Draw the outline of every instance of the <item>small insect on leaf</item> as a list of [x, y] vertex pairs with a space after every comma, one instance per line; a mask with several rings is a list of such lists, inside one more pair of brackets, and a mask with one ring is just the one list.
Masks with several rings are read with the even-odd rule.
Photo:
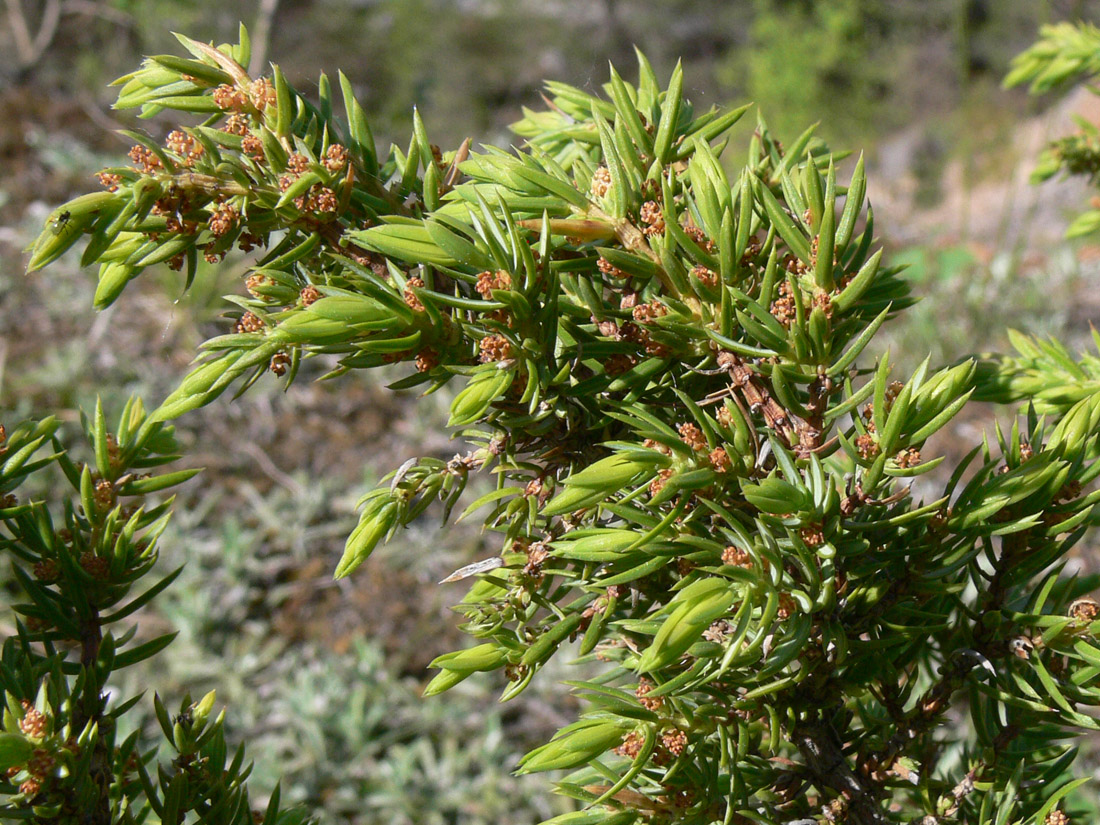
[[57, 216], [53, 222], [52, 230], [55, 235], [60, 233], [70, 221], [72, 216], [70, 210], [66, 210], [57, 215]]

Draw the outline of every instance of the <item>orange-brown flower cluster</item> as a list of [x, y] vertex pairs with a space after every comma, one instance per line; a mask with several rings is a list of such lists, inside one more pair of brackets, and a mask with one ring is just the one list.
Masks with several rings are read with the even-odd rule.
[[664, 699], [660, 696], [649, 698], [648, 695], [655, 685], [647, 679], [642, 676], [636, 689], [635, 694], [642, 706], [648, 710], [655, 712], [664, 706]]
[[220, 129], [227, 134], [244, 137], [250, 133], [250, 119], [247, 115], [239, 114], [233, 114], [228, 117]]
[[722, 447], [718, 447], [709, 453], [709, 460], [711, 465], [715, 472], [722, 473], [729, 472], [732, 468], [732, 463], [726, 450]]
[[630, 321], [626, 321], [620, 325], [617, 336], [618, 340], [625, 341], [643, 347], [647, 354], [662, 357], [666, 356], [669, 351], [665, 345], [653, 340], [649, 331]]
[[199, 141], [189, 134], [181, 130], [173, 130], [166, 139], [166, 146], [181, 159], [186, 166], [191, 166], [204, 154], [204, 147]]
[[49, 722], [48, 717], [36, 709], [32, 703], [27, 700], [22, 700], [21, 705], [24, 711], [23, 717], [19, 723], [19, 728], [22, 733], [30, 738], [39, 739], [48, 734]]
[[879, 445], [873, 434], [869, 433], [865, 433], [858, 436], [856, 440], [856, 447], [861, 457], [865, 460], [870, 460], [879, 454]]
[[475, 288], [484, 300], [491, 300], [492, 296], [492, 290], [510, 290], [512, 286], [511, 274], [505, 270], [499, 270], [495, 271], [482, 271], [477, 277]]
[[702, 265], [696, 265], [691, 269], [691, 274], [702, 284], [707, 287], [716, 287], [719, 282], [718, 274], [714, 271]]
[[619, 338], [620, 326], [613, 320], [606, 320], [600, 321], [595, 316], [591, 316], [591, 320], [595, 325], [598, 332], [601, 336], [612, 338]]
[[247, 276], [245, 283], [246, 289], [253, 297], [262, 298], [262, 290], [267, 287], [273, 287], [276, 283], [275, 279], [271, 277], [257, 272], [253, 272]]
[[287, 372], [291, 364], [291, 359], [290, 355], [284, 352], [277, 352], [272, 358], [269, 364], [269, 370], [278, 377], [284, 376]]
[[335, 174], [341, 171], [347, 166], [349, 155], [348, 151], [343, 145], [334, 143], [329, 146], [322, 162], [325, 168], [331, 173]]
[[771, 306], [770, 313], [785, 327], [790, 327], [796, 317], [796, 303], [789, 283], [784, 280], [778, 286], [778, 296]]
[[642, 323], [648, 323], [653, 321], [668, 314], [668, 309], [664, 304], [657, 300], [633, 307], [632, 314], [635, 321]]
[[250, 133], [243, 136], [241, 148], [243, 152], [257, 162], [263, 162], [266, 158], [262, 139], [254, 134]]
[[208, 221], [208, 227], [213, 237], [221, 237], [230, 232], [236, 225], [239, 218], [239, 211], [237, 207], [228, 203], [219, 203], [214, 208]]
[[740, 262], [742, 266], [746, 266], [752, 262], [759, 255], [762, 250], [762, 246], [758, 237], [754, 235], [749, 240], [745, 251]]
[[821, 525], [817, 524], [811, 524], [801, 528], [800, 535], [803, 542], [808, 548], [815, 548], [820, 546], [825, 543], [825, 536]]
[[153, 174], [163, 169], [163, 165], [159, 157], [151, 150], [141, 145], [135, 145], [130, 150], [128, 156], [135, 165], [138, 170], [146, 174]]
[[706, 449], [707, 445], [706, 439], [698, 426], [692, 423], [685, 423], [678, 426], [678, 431], [684, 443], [694, 450], [698, 451]]
[[320, 184], [314, 184], [307, 193], [294, 199], [294, 205], [300, 212], [334, 213], [338, 210], [339, 201], [335, 193], [330, 189]]
[[116, 491], [112, 482], [105, 479], [101, 479], [95, 483], [93, 494], [93, 499], [98, 509], [105, 511], [111, 509], [117, 501]]
[[480, 341], [480, 360], [484, 363], [496, 362], [506, 360], [512, 357], [512, 345], [504, 336], [497, 334], [487, 336]]
[[713, 252], [717, 249], [715, 243], [706, 234], [701, 228], [693, 224], [689, 224], [683, 227], [685, 233], [703, 249], [709, 253]]
[[612, 750], [614, 753], [628, 758], [633, 759], [641, 752], [644, 746], [645, 738], [643, 734], [637, 731], [633, 731], [624, 736], [622, 743]]
[[307, 307], [321, 299], [323, 295], [317, 287], [311, 284], [309, 284], [301, 289], [299, 296], [302, 306]]
[[611, 188], [612, 180], [609, 169], [605, 166], [601, 165], [595, 171], [591, 180], [590, 189], [591, 193], [597, 197], [601, 198], [605, 196]]
[[112, 434], [108, 434], [106, 437], [107, 451], [110, 465], [113, 469], [118, 466], [121, 452], [116, 437]]
[[[818, 260], [820, 235], [818, 235], [811, 239], [810, 250], [812, 263], [816, 266]], [[834, 256], [833, 263], [835, 267], [837, 262], [835, 252], [834, 250]]]
[[644, 233], [648, 236], [663, 234], [665, 230], [665, 223], [662, 210], [660, 204], [653, 200], [649, 200], [643, 203], [639, 211], [639, 219], [645, 226]]
[[663, 344], [653, 340], [647, 335], [644, 341], [644, 348], [647, 354], [660, 358], [667, 357], [670, 351], [668, 347]]
[[655, 478], [651, 482], [649, 488], [650, 495], [655, 497], [660, 494], [667, 482], [675, 472], [670, 468], [666, 468], [661, 470]]
[[[165, 215], [166, 219], [166, 227], [167, 231], [172, 233], [195, 234], [198, 230], [198, 223], [192, 220], [180, 218], [178, 213], [154, 205], [153, 212]], [[178, 205], [178, 210], [183, 211], [187, 210], [188, 205], [187, 201], [183, 200]]]
[[685, 732], [677, 728], [662, 733], [661, 742], [663, 746], [669, 753], [675, 757], [680, 756], [684, 751], [688, 743], [688, 738]]
[[419, 277], [414, 276], [407, 279], [403, 295], [404, 300], [407, 306], [414, 310], [419, 312], [424, 311], [425, 307], [413, 289], [423, 289], [426, 283]]
[[887, 386], [884, 394], [885, 398], [886, 410], [889, 411], [892, 407], [893, 403], [900, 393], [904, 385], [899, 381], [891, 381]]
[[617, 278], [628, 278], [628, 274], [601, 256], [597, 262], [597, 267], [600, 272], [608, 277]]
[[920, 464], [922, 459], [920, 450], [915, 448], [909, 448], [899, 451], [895, 457], [895, 461], [899, 468], [905, 469], [914, 467]]
[[271, 82], [264, 76], [253, 81], [248, 90], [249, 97], [254, 107], [261, 112], [270, 105], [275, 105], [277, 101], [277, 94]]
[[806, 263], [799, 258], [791, 254], [787, 254], [784, 258], [782, 263], [785, 270], [795, 275], [807, 273], [808, 269]]
[[96, 174], [96, 177], [101, 185], [105, 187], [108, 191], [113, 193], [117, 191], [121, 182], [121, 176], [117, 174], [103, 171]]
[[[47, 748], [36, 748], [32, 753], [25, 766], [26, 772], [31, 775], [18, 786], [19, 792], [29, 800], [37, 796], [56, 765], [56, 758]], [[13, 766], [6, 771], [7, 778], [11, 780], [25, 769], [17, 766]]]
[[104, 581], [108, 579], [110, 572], [110, 563], [109, 559], [97, 555], [90, 551], [85, 551], [79, 558], [79, 565], [90, 577], [97, 581]]
[[47, 583], [55, 581], [60, 577], [60, 568], [56, 561], [52, 559], [43, 559], [34, 564], [33, 569], [33, 573], [36, 579]]
[[310, 167], [310, 161], [308, 157], [295, 151], [288, 156], [286, 166], [287, 170], [295, 176], [299, 176], [309, 171]]
[[1055, 809], [1048, 813], [1044, 820], [1044, 825], [1070, 825], [1070, 820], [1067, 814], [1065, 814], [1061, 809]]
[[753, 561], [751, 555], [745, 550], [734, 545], [730, 545], [724, 548], [721, 558], [723, 564], [748, 569], [753, 566]]
[[44, 748], [36, 748], [26, 766], [28, 773], [37, 778], [45, 778], [56, 765], [56, 759], [49, 751]]
[[437, 351], [431, 347], [427, 347], [418, 353], [415, 360], [415, 367], [420, 372], [429, 372], [440, 364], [440, 357]]
[[156, 200], [152, 206], [150, 211], [152, 215], [166, 217], [166, 231], [173, 232], [185, 231], [194, 235], [198, 230], [198, 222], [188, 219], [183, 219], [182, 215], [191, 212], [192, 206], [190, 199], [185, 192], [173, 184], [169, 186], [167, 194], [163, 197]]
[[784, 593], [779, 594], [777, 617], [781, 620], [786, 620], [797, 611], [798, 607], [797, 603], [790, 594]]
[[834, 309], [831, 297], [827, 292], [821, 291], [816, 291], [813, 297], [812, 302], [814, 308], [820, 308], [827, 318], [832, 318]]
[[244, 313], [238, 321], [236, 325], [236, 332], [241, 333], [250, 334], [263, 332], [266, 326], [261, 318], [253, 312], [249, 311]]
[[202, 247], [204, 251], [203, 259], [210, 264], [216, 264], [221, 262], [226, 256], [227, 250], [220, 250], [215, 248], [213, 242]]
[[215, 88], [212, 95], [214, 101], [217, 106], [224, 111], [242, 112], [249, 107], [249, 99], [247, 95], [235, 86], [223, 84]]

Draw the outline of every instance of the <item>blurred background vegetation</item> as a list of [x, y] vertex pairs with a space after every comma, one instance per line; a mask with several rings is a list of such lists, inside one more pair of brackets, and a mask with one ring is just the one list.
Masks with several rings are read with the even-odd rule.
[[[537, 108], [544, 77], [596, 90], [606, 79], [609, 59], [630, 77], [635, 43], [666, 77], [677, 57], [685, 61], [688, 95], [701, 104], [756, 101], [772, 129], [788, 142], [813, 121], [834, 148], [866, 152], [878, 228], [895, 261], [907, 263], [919, 293], [934, 296], [888, 332], [895, 358], [907, 369], [929, 353], [940, 363], [966, 352], [1004, 348], [1004, 325], [1082, 342], [1099, 305], [1087, 283], [1097, 274], [1100, 246], [1061, 241], [1068, 215], [1084, 206], [1085, 191], [1073, 182], [1029, 187], [1027, 176], [1044, 141], [1072, 130], [1071, 113], [1100, 121], [1100, 106], [1088, 93], [1035, 99], [999, 89], [1010, 59], [1034, 40], [1039, 24], [1066, 19], [1100, 20], [1100, 0], [490, 0], [33, 0], [5, 0], [0, 13], [0, 351], [0, 413], [5, 421], [54, 411], [71, 420], [98, 395], [115, 411], [131, 391], [156, 404], [183, 374], [199, 340], [229, 329], [220, 295], [242, 291], [243, 258], [201, 272], [198, 287], [180, 300], [178, 276], [166, 270], [135, 285], [111, 309], [92, 312], [93, 277], [70, 259], [28, 279], [21, 252], [55, 204], [94, 187], [93, 172], [117, 162], [129, 145], [114, 130], [137, 127], [132, 117], [111, 112], [110, 80], [136, 67], [143, 54], [178, 52], [171, 30], [218, 42], [234, 38], [239, 19], [249, 25], [259, 58], [278, 62], [296, 87], [314, 89], [318, 71], [351, 77], [381, 141], [406, 142], [416, 104], [435, 143], [451, 149], [463, 139], [505, 144], [523, 106]], [[454, 454], [443, 427], [447, 398], [417, 399], [386, 392], [384, 377], [346, 379], [336, 386], [301, 381], [285, 395], [271, 385], [189, 415], [180, 424], [190, 464], [208, 468], [182, 495], [163, 565], [187, 564], [186, 572], [140, 626], [150, 635], [172, 625], [183, 632], [156, 673], [134, 673], [122, 691], [151, 686], [172, 700], [216, 687], [230, 707], [230, 735], [250, 742], [259, 791], [284, 775], [284, 793], [338, 822], [520, 824], [560, 811], [536, 784], [509, 776], [520, 754], [542, 741], [575, 713], [550, 671], [518, 702], [499, 707], [490, 678], [471, 679], [444, 700], [419, 700], [431, 657], [464, 644], [448, 605], [461, 598], [462, 586], [433, 584], [462, 564], [500, 551], [470, 527], [439, 536], [431, 519], [404, 533], [349, 581], [330, 580], [360, 493], [409, 456]], [[955, 428], [958, 444], [979, 435], [980, 410]], [[140, 125], [161, 137], [173, 124], [153, 120]], [[735, 142], [725, 160], [734, 165], [742, 155]]]

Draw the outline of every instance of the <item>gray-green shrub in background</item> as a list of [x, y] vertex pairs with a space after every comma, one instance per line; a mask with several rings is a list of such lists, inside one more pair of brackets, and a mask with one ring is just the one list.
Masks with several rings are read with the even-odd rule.
[[[906, 283], [876, 250], [861, 161], [846, 184], [810, 130], [785, 148], [760, 123], [743, 166], [731, 177], [719, 160], [728, 130], [745, 111], [695, 110], [683, 96], [679, 69], [664, 91], [641, 56], [637, 86], [612, 73], [604, 99], [551, 82], [547, 107], [515, 125], [524, 147], [437, 150], [417, 120], [410, 144], [380, 152], [345, 79], [338, 97], [323, 76], [316, 105], [289, 86], [276, 67], [272, 79], [247, 76], [248, 42], [215, 47], [180, 38], [192, 57], [157, 56], [121, 81], [119, 107], [191, 113], [200, 123], [157, 140], [135, 132], [131, 163], [101, 173], [105, 189], [58, 208], [32, 251], [31, 269], [43, 267], [84, 237], [83, 263], [100, 265], [96, 305], [108, 306], [144, 268], [164, 261], [193, 277], [199, 254], [216, 263], [232, 246], [259, 250], [233, 331], [207, 341], [199, 364], [172, 395], [117, 442], [128, 445], [233, 387], [241, 393], [269, 372], [291, 382], [303, 356], [337, 355], [332, 376], [394, 362], [411, 366], [396, 388], [457, 386], [449, 424], [472, 448], [450, 461], [409, 460], [366, 497], [336, 575], [350, 576], [376, 546], [439, 499], [449, 520], [471, 473], [493, 473], [497, 489], [464, 507], [499, 538], [500, 553], [454, 576], [477, 578], [461, 605], [474, 646], [437, 658], [431, 695], [484, 671], [503, 670], [509, 681], [502, 699], [518, 696], [559, 651], [598, 664], [598, 677], [569, 683], [586, 702], [583, 715], [521, 761], [520, 772], [567, 770], [557, 789], [583, 806], [554, 823], [1063, 822], [1080, 786], [1067, 736], [1100, 726], [1090, 712], [1100, 703], [1100, 605], [1090, 595], [1097, 578], [1062, 576], [1066, 556], [1092, 524], [1100, 395], [1057, 344], [1016, 339], [1065, 371], [1036, 382], [1027, 363], [992, 358], [894, 376], [887, 356], [866, 354], [880, 326], [910, 304]], [[34, 646], [76, 639], [70, 626], [20, 630], [2, 677], [9, 696], [9, 818], [94, 798], [99, 817], [207, 817], [213, 800], [246, 798], [213, 757], [202, 777], [209, 796], [177, 790], [198, 783], [178, 760], [147, 781], [103, 785], [85, 773], [40, 770], [18, 703], [47, 683], [42, 712], [55, 728], [96, 729], [73, 705], [98, 665]], [[1028, 402], [1026, 414], [960, 459], [932, 500], [913, 500], [909, 480], [942, 464], [927, 444], [974, 397]], [[39, 515], [19, 534], [48, 537], [17, 545], [26, 565], [73, 558]], [[85, 500], [70, 520], [79, 531], [122, 521], [117, 505]], [[103, 461], [82, 487], [126, 496], [124, 484]], [[23, 577], [37, 607], [79, 597]], [[206, 702], [165, 726], [183, 742]], [[109, 738], [104, 764], [120, 765]]]

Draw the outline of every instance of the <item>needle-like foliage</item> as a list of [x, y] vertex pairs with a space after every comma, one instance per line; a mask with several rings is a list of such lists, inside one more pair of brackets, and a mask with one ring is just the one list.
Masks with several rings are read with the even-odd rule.
[[[366, 497], [335, 575], [351, 576], [377, 545], [439, 500], [449, 521], [472, 473], [492, 474], [496, 488], [461, 510], [498, 537], [499, 555], [455, 574], [477, 578], [458, 608], [476, 645], [439, 657], [427, 694], [438, 694], [484, 670], [506, 672], [505, 701], [522, 692], [555, 654], [597, 663], [597, 678], [569, 683], [583, 701], [582, 716], [521, 761], [520, 772], [568, 771], [556, 787], [581, 805], [555, 825], [654, 823], [1051, 823], [1077, 787], [1068, 735], [1100, 727], [1100, 605], [1088, 595], [1097, 579], [1061, 575], [1066, 555], [1086, 535], [1096, 500], [1100, 391], [1075, 384], [1081, 367], [1059, 350], [1062, 373], [1029, 380], [1006, 361], [971, 362], [899, 376], [871, 345], [884, 322], [911, 304], [906, 282], [877, 249], [861, 159], [844, 175], [811, 129], [784, 147], [759, 123], [740, 167], [721, 157], [742, 109], [698, 111], [684, 96], [679, 66], [663, 88], [641, 54], [634, 85], [613, 70], [602, 97], [550, 82], [545, 111], [527, 111], [514, 129], [525, 142], [517, 149], [432, 146], [418, 117], [408, 147], [380, 151], [348, 81], [320, 79], [318, 100], [309, 101], [275, 69], [271, 79], [247, 76], [248, 42], [215, 47], [180, 38], [191, 57], [157, 56], [122, 80], [118, 107], [198, 116], [160, 142], [137, 132], [129, 163], [100, 174], [106, 189], [60, 206], [31, 252], [34, 270], [84, 239], [83, 263], [99, 265], [98, 306], [107, 306], [145, 268], [164, 261], [194, 277], [198, 256], [215, 263], [234, 247], [257, 251], [233, 331], [207, 341], [196, 368], [148, 419], [150, 427], [205, 405], [230, 388], [242, 393], [269, 371], [292, 382], [303, 357], [337, 356], [332, 376], [387, 364], [409, 365], [394, 389], [455, 387], [449, 426], [472, 447], [452, 460], [410, 459]], [[1021, 419], [928, 483], [937, 494], [916, 500], [910, 480], [942, 465], [928, 445], [975, 393], [1034, 403]]]
[[[214, 715], [214, 692], [193, 703], [187, 696], [172, 716], [158, 696], [152, 699], [165, 741], [164, 752], [139, 731], [123, 736], [118, 724], [143, 696], [116, 697], [109, 686], [113, 676], [162, 652], [176, 635], [140, 636], [134, 615], [175, 581], [179, 568], [150, 582], [159, 555], [158, 542], [171, 516], [171, 500], [156, 501], [156, 494], [190, 479], [198, 470], [158, 471], [179, 457], [171, 426], [149, 420], [140, 401], [130, 400], [112, 433], [100, 408], [82, 424], [93, 461], [85, 463], [71, 457], [54, 418], [23, 422], [8, 432], [0, 425], [0, 547], [13, 563], [14, 583], [27, 601], [12, 605], [14, 632], [7, 635], [0, 650], [0, 688], [4, 696], [0, 742], [0, 820], [103, 825], [148, 822], [200, 822], [221, 825], [290, 825], [306, 821], [302, 812], [281, 812], [277, 792], [265, 812], [253, 812], [245, 783], [250, 769], [242, 747], [230, 753], [223, 732], [224, 713]], [[16, 489], [35, 482], [52, 490], [49, 501], [21, 498]]]

